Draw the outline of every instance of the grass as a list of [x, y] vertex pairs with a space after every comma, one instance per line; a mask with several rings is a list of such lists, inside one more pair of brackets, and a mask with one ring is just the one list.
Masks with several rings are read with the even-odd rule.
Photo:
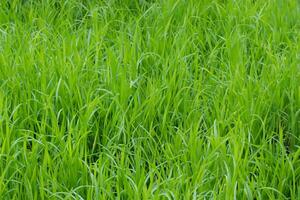
[[107, 1], [47, 0], [2, 0], [0, 4], [0, 199], [85, 199], [89, 200], [96, 199], [300, 199], [300, 30], [300, 3], [296, 0], [149, 0], [111, 0]]

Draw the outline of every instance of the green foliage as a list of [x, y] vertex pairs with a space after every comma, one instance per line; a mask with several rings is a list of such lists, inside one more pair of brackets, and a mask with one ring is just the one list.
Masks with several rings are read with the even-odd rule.
[[81, 0], [5, 0], [0, 2], [0, 199], [147, 199], [300, 199], [300, 30], [300, 6], [298, 0], [151, 0]]

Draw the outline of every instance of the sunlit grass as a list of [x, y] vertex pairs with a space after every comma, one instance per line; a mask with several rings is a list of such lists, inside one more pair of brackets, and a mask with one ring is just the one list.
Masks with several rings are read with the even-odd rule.
[[237, 0], [233, 1], [219, 0], [111, 0], [107, 1], [47, 0], [0, 0], [0, 199], [177, 199], [300, 199], [300, 151], [299, 147], [300, 127], [300, 6], [298, 0]]

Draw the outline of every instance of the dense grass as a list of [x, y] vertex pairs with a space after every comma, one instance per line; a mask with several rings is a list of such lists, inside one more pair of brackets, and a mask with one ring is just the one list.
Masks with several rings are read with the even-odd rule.
[[0, 199], [181, 199], [300, 199], [300, 4], [298, 0], [161, 0], [157, 1], [137, 0], [78, 1], [74, 0], [2, 0], [0, 4]]

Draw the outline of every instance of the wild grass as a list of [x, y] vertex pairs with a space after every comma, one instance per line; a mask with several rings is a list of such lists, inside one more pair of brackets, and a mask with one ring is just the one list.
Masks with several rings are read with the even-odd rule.
[[0, 4], [0, 199], [88, 199], [300, 199], [300, 83], [300, 6], [298, 0], [148, 0], [111, 0], [107, 1], [47, 0], [2, 0]]

